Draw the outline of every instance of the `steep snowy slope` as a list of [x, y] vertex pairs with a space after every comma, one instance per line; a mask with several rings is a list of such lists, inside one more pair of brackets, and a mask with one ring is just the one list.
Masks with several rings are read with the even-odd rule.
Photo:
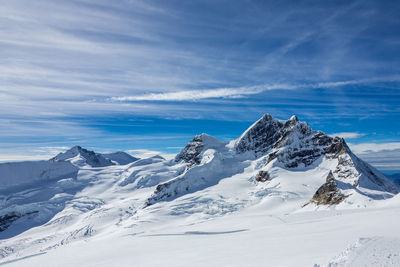
[[115, 163], [119, 165], [125, 165], [133, 162], [139, 160], [139, 158], [136, 158], [126, 153], [121, 151], [116, 151], [118, 152], [108, 153], [102, 153], [101, 155]]
[[[38, 161], [36, 162], [22, 162], [6, 163], [0, 164], [0, 239], [9, 237], [24, 231], [45, 221], [48, 220], [58, 212], [62, 210], [62, 206], [50, 199], [52, 193], [47, 190], [43, 190], [51, 185], [55, 185], [60, 188], [65, 181], [75, 182], [79, 169], [69, 162], [63, 161]], [[41, 188], [42, 194], [37, 194], [36, 188]], [[37, 201], [44, 203], [43, 205], [37, 205]], [[61, 191], [58, 187], [55, 191]], [[11, 226], [12, 229], [7, 229]]]
[[[305, 122], [301, 122], [294, 116], [286, 121], [274, 119], [267, 113], [236, 139], [229, 142], [223, 142], [206, 134], [195, 136], [173, 160], [166, 160], [158, 156], [134, 161], [125, 165], [116, 165], [114, 159], [76, 147], [53, 158], [51, 162], [70, 162], [80, 168], [76, 178], [67, 178], [54, 181], [45, 185], [11, 192], [0, 192], [0, 210], [7, 210], [8, 217], [0, 217], [8, 227], [0, 233], [0, 262], [8, 262], [32, 255], [40, 255], [22, 262], [32, 266], [46, 262], [54, 262], [61, 255], [54, 249], [59, 248], [66, 254], [64, 265], [68, 266], [81, 263], [72, 260], [80, 249], [88, 253], [78, 257], [83, 263], [106, 266], [112, 263], [127, 266], [137, 262], [139, 266], [170, 265], [208, 265], [241, 266], [245, 265], [265, 266], [265, 262], [272, 262], [274, 266], [279, 266], [279, 261], [274, 255], [282, 255], [285, 248], [290, 257], [281, 261], [283, 266], [289, 266], [297, 262], [310, 264], [336, 261], [334, 257], [366, 234], [383, 235], [389, 232], [380, 232], [374, 226], [397, 213], [396, 207], [398, 187], [375, 169], [355, 156], [350, 150], [343, 139], [330, 137], [319, 131], [312, 130]], [[231, 262], [226, 254], [223, 258], [213, 257], [214, 253], [233, 242], [237, 246], [230, 252]], [[374, 222], [355, 223], [358, 219], [363, 220], [371, 214], [382, 214], [382, 218]], [[302, 249], [294, 246], [300, 240], [309, 240], [309, 244]], [[322, 245], [335, 235], [341, 236], [340, 240], [331, 241], [329, 248]], [[12, 217], [19, 208], [26, 217]], [[328, 238], [321, 231], [332, 231]], [[249, 255], [247, 260], [240, 259], [240, 255]], [[372, 244], [380, 244], [376, 240], [371, 237]], [[198, 254], [189, 251], [192, 245]], [[184, 255], [177, 255], [176, 251], [183, 251]], [[386, 231], [394, 228], [390, 223]], [[384, 244], [391, 241], [382, 238]], [[92, 241], [86, 244], [78, 240]], [[225, 243], [222, 235], [229, 239]], [[246, 244], [252, 251], [245, 250]], [[311, 252], [305, 249], [321, 250]], [[119, 262], [111, 255], [117, 255]]]
[[0, 190], [7, 189], [11, 187], [31, 185], [39, 182], [43, 182], [66, 178], [69, 177], [76, 177], [78, 170], [76, 167], [69, 162], [61, 161], [56, 162], [46, 161], [37, 161], [35, 162], [22, 162], [4, 163], [0, 164]]

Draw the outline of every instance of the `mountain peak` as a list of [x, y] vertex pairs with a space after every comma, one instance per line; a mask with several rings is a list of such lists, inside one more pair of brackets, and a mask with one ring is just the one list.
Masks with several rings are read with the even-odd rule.
[[77, 145], [72, 147], [68, 150], [66, 151], [76, 151], [77, 152], [82, 150], [83, 148], [81, 146]]
[[289, 120], [290, 121], [299, 121], [297, 116], [296, 115], [292, 115]]
[[293, 127], [295, 120], [290, 120], [285, 122], [277, 119], [274, 119], [269, 113], [265, 114], [245, 131], [236, 141], [236, 151], [239, 153], [243, 153], [247, 151], [253, 151], [257, 155], [263, 154], [272, 148], [273, 144], [279, 140], [280, 136], [280, 131], [284, 128]]
[[288, 168], [292, 168], [301, 166], [306, 167], [311, 165], [319, 158], [324, 155], [331, 157], [336, 157], [340, 154], [349, 152], [349, 149], [342, 138], [333, 138], [320, 131], [315, 131], [305, 122], [300, 122], [294, 114], [289, 120], [283, 121], [272, 118], [270, 114], [265, 114], [263, 117], [247, 129], [236, 141], [236, 152], [240, 154], [247, 152], [253, 153], [257, 157], [265, 155], [269, 155], [269, 162], [275, 159], [282, 163]]
[[273, 120], [274, 119], [271, 114], [267, 113], [265, 113], [261, 118], [262, 121], [266, 121]]
[[75, 165], [80, 166], [89, 165], [93, 167], [103, 167], [112, 165], [116, 165], [111, 160], [106, 158], [101, 154], [99, 154], [81, 147], [82, 146], [75, 146], [70, 149], [64, 152], [59, 153], [59, 154], [50, 160], [55, 161], [69, 161]]
[[209, 148], [214, 148], [223, 146], [225, 143], [219, 140], [214, 137], [204, 133], [203, 134], [197, 135], [189, 142], [175, 158], [175, 162], [183, 161], [191, 165], [195, 164], [199, 164], [201, 160], [200, 156], [202, 152]]
[[[377, 171], [356, 157], [350, 150], [343, 138], [331, 137], [320, 131], [315, 131], [305, 122], [299, 121], [295, 115], [286, 121], [273, 118], [270, 114], [265, 114], [245, 131], [239, 138], [228, 143], [222, 142], [206, 134], [196, 135], [175, 158], [175, 162], [186, 163], [186, 167], [183, 172], [179, 172], [179, 176], [158, 185], [153, 194], [146, 203], [146, 207], [162, 200], [195, 191], [217, 183], [223, 177], [228, 177], [242, 169], [246, 162], [258, 161], [255, 167], [256, 174], [252, 177], [256, 182], [273, 183], [275, 179], [283, 179], [275, 174], [289, 172], [288, 178], [312, 170], [316, 171], [315, 181], [302, 176], [298, 178], [313, 184], [316, 194], [310, 196], [308, 204], [312, 203], [316, 205], [336, 205], [344, 201], [353, 194], [355, 195], [359, 192], [372, 198], [377, 197], [373, 194], [390, 196], [398, 192], [398, 187], [389, 181]], [[324, 184], [320, 184], [322, 176], [325, 176]], [[330, 170], [327, 177], [325, 170]], [[295, 179], [290, 183], [296, 183]]]

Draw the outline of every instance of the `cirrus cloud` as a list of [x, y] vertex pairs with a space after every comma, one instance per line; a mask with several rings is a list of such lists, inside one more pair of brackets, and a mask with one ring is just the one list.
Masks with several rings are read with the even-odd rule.
[[346, 139], [353, 139], [361, 137], [366, 135], [365, 133], [353, 132], [342, 132], [340, 133], [334, 133], [329, 135], [332, 137], [340, 137]]

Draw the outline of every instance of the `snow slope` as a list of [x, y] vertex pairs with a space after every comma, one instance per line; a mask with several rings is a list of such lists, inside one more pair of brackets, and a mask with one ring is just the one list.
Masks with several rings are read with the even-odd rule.
[[[400, 234], [397, 230], [400, 209], [397, 185], [352, 153], [343, 139], [330, 137], [319, 131], [315, 131], [294, 116], [287, 121], [277, 120], [266, 114], [235, 140], [224, 142], [205, 134], [198, 135], [172, 160], [166, 160], [158, 156], [134, 161], [125, 165], [110, 165], [94, 152], [86, 153], [84, 149], [73, 149], [56, 157], [52, 162], [70, 162], [80, 168], [76, 178], [67, 178], [27, 189], [0, 193], [0, 220], [6, 227], [0, 234], [0, 262], [10, 266], [31, 266], [46, 265], [69, 266], [75, 265], [94, 266], [159, 266], [315, 266], [361, 266], [375, 262], [382, 266], [397, 266], [399, 261]], [[366, 258], [364, 250], [377, 252]]]
[[60, 161], [56, 162], [46, 161], [38, 161], [34, 162], [23, 162], [1, 163], [0, 166], [0, 190], [3, 190], [12, 187], [27, 185], [30, 185], [39, 182], [43, 182], [65, 178], [70, 177], [76, 177], [78, 170], [75, 166], [68, 162]]
[[106, 158], [119, 165], [125, 165], [133, 162], [139, 160], [139, 158], [136, 158], [126, 153], [121, 151], [116, 151], [118, 152], [108, 153], [104, 153], [100, 154], [102, 155]]

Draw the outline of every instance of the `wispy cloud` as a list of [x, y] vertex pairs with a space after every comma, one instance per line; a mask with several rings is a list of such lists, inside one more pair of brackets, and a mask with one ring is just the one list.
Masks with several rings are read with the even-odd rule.
[[336, 133], [330, 134], [330, 136], [335, 137], [340, 137], [346, 139], [353, 139], [361, 137], [366, 135], [365, 133], [351, 132], [343, 132], [339, 133]]
[[374, 78], [355, 80], [328, 82], [316, 83], [308, 84], [304, 83], [300, 84], [281, 84], [263, 85], [234, 88], [221, 88], [201, 90], [185, 90], [174, 92], [145, 94], [133, 96], [122, 96], [109, 98], [109, 100], [118, 102], [129, 101], [190, 101], [215, 98], [242, 98], [247, 96], [259, 94], [266, 91], [275, 90], [290, 90], [306, 88], [330, 88], [339, 87], [347, 85], [366, 84], [381, 81], [396, 81], [400, 80], [400, 77], [395, 76], [391, 77], [379, 78]]
[[390, 142], [386, 143], [371, 143], [349, 144], [354, 153], [362, 154], [372, 152], [377, 152], [381, 151], [390, 150], [400, 149], [400, 142]]
[[135, 96], [131, 96], [113, 97], [109, 99], [112, 101], [186, 101], [206, 99], [213, 98], [240, 98], [249, 95], [259, 94], [260, 93], [268, 90], [283, 89], [292, 89], [295, 87], [288, 85], [265, 85], [263, 86], [257, 86], [234, 88], [223, 88], [208, 90], [193, 90], [173, 92], [163, 93], [154, 93], [142, 95]]
[[389, 142], [387, 143], [379, 143], [381, 144], [373, 143], [349, 144], [350, 147], [355, 154], [375, 167], [384, 171], [400, 171], [400, 142]]

